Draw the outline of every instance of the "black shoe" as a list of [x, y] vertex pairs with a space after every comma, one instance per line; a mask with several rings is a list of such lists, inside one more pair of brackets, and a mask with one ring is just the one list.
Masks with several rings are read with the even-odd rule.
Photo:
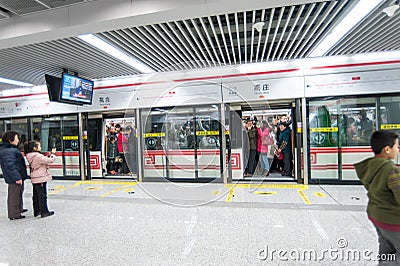
[[21, 213], [24, 213], [28, 211], [28, 209], [22, 209]]
[[36, 217], [40, 215], [41, 213], [39, 211], [38, 213], [34, 213], [34, 217]]
[[21, 215], [18, 217], [10, 218], [10, 220], [14, 220], [21, 219], [25, 218], [25, 216]]
[[49, 211], [49, 212], [41, 214], [41, 218], [44, 218], [50, 216], [54, 214], [54, 211]]

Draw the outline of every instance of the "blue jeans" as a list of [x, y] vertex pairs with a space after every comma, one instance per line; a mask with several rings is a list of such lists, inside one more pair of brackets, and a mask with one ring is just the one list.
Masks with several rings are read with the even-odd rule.
[[270, 165], [269, 167], [269, 162], [267, 153], [260, 153], [260, 155], [261, 169], [264, 171], [269, 171]]

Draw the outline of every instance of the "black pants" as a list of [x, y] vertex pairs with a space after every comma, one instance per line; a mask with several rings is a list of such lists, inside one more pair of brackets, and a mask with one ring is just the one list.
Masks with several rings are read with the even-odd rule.
[[15, 183], [11, 184], [8, 184], [8, 195], [7, 202], [8, 214], [8, 218], [15, 218], [20, 216], [23, 209], [23, 199], [24, 183], [23, 181], [21, 185]]
[[248, 173], [252, 175], [254, 174], [258, 161], [256, 159], [257, 154], [257, 150], [253, 149], [250, 150], [248, 165]]
[[270, 171], [277, 171], [279, 172], [281, 167], [283, 170], [283, 160], [279, 160], [275, 154], [271, 164], [270, 169]]
[[292, 162], [292, 156], [291, 152], [287, 153], [283, 153], [283, 170], [282, 175], [288, 176], [292, 176], [293, 163]]
[[47, 181], [43, 183], [33, 184], [33, 198], [32, 196], [33, 203], [33, 207], [34, 215], [43, 214], [48, 213], [49, 212], [47, 204], [47, 188], [46, 190]]
[[115, 162], [115, 158], [109, 158], [111, 159], [107, 159], [107, 171], [109, 172], [113, 170], [116, 171], [118, 171], [119, 165], [119, 163]]

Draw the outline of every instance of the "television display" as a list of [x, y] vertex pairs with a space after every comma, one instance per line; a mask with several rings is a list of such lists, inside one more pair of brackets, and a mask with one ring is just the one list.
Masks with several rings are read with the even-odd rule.
[[59, 102], [60, 98], [60, 92], [62, 79], [61, 78], [45, 74], [45, 78], [48, 91], [49, 99], [50, 101], [54, 101]]
[[75, 104], [87, 104], [91, 105], [92, 101], [94, 82], [83, 78], [65, 73], [63, 73], [61, 88], [60, 97], [60, 101], [63, 102]]

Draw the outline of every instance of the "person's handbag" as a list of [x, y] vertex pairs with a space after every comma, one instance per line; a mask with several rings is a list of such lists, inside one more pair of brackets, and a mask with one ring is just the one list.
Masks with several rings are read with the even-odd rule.
[[269, 135], [265, 135], [261, 137], [261, 144], [264, 145], [270, 145], [274, 144], [274, 140], [272, 136], [271, 137], [271, 133], [267, 134]]
[[120, 156], [116, 156], [115, 158], [115, 162], [118, 163], [122, 163], [123, 162], [123, 158]]
[[278, 153], [278, 149], [275, 149], [275, 156], [279, 159], [277, 160], [282, 160], [283, 158], [283, 153], [282, 152]]

